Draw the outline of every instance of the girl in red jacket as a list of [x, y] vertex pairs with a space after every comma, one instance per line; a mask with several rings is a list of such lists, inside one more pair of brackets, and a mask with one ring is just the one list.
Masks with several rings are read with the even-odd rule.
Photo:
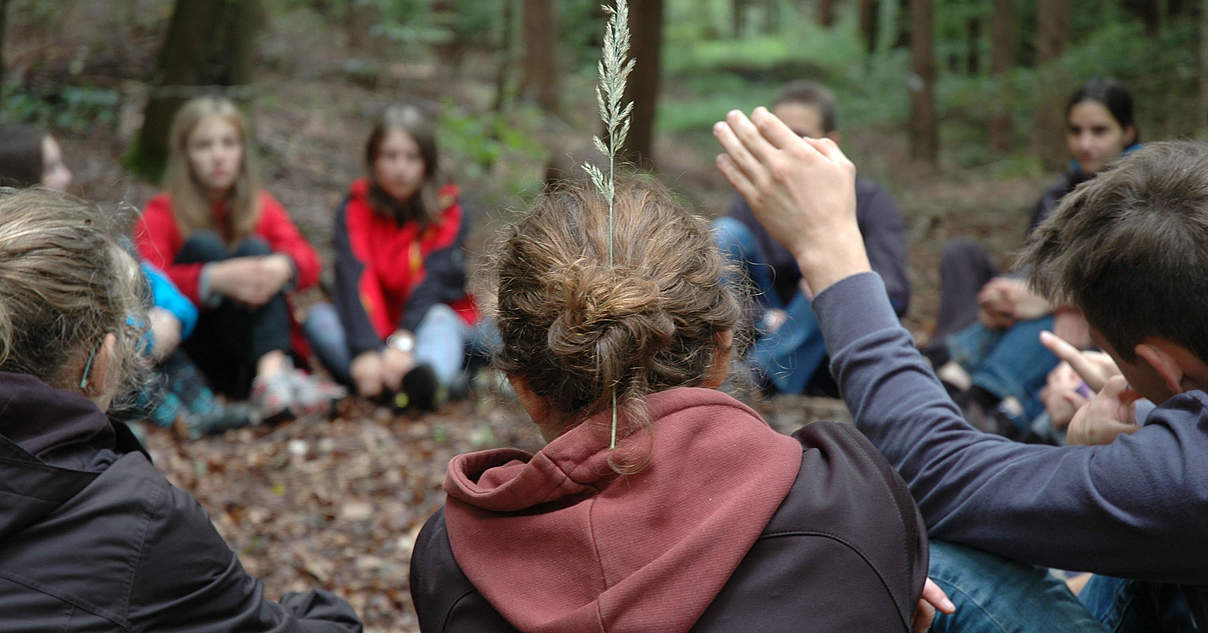
[[175, 116], [170, 133], [170, 151], [164, 191], [149, 201], [135, 230], [138, 251], [149, 263], [166, 271], [176, 286], [202, 310], [194, 335], [183, 345], [217, 390], [237, 399], [250, 395], [267, 419], [305, 413], [323, 408], [324, 388], [293, 368], [291, 356], [303, 341], [295, 332], [287, 293], [316, 283], [320, 266], [316, 253], [293, 224], [282, 205], [258, 186], [248, 150], [247, 122], [230, 100], [205, 96], [186, 103]]
[[368, 178], [354, 182], [336, 215], [333, 232], [335, 267], [334, 304], [315, 305], [306, 319], [305, 332], [318, 357], [337, 379], [368, 398], [397, 394], [396, 405], [431, 410], [438, 404], [437, 389], [450, 383], [462, 368], [466, 340], [477, 317], [474, 301], [465, 290], [466, 272], [462, 247], [468, 224], [458, 197], [458, 188], [441, 177], [433, 127], [429, 119], [415, 106], [390, 107], [373, 127], [364, 149]]

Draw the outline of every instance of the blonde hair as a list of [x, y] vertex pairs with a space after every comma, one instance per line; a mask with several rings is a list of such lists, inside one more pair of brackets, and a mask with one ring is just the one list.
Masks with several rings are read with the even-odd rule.
[[[76, 198], [39, 188], [19, 190], [0, 189], [0, 371], [29, 374], [54, 387], [78, 391], [84, 359], [109, 332], [116, 336], [115, 359], [109, 364], [127, 396], [140, 389], [146, 380], [147, 362], [139, 349], [145, 330], [148, 295], [137, 263], [119, 242], [120, 229], [133, 213], [101, 213]], [[132, 403], [116, 398], [115, 406]]]
[[[164, 185], [172, 199], [173, 210], [182, 234], [185, 239], [193, 232], [199, 230], [214, 230], [230, 245], [252, 234], [259, 217], [259, 184], [256, 178], [249, 145], [247, 121], [232, 101], [222, 97], [199, 97], [186, 102], [174, 116], [169, 136], [170, 150]], [[211, 206], [190, 167], [187, 150], [188, 137], [202, 121], [211, 117], [220, 117], [236, 128], [243, 148], [239, 172], [229, 195], [230, 211], [223, 227], [216, 224]]]
[[[614, 389], [619, 421], [618, 436], [630, 435], [650, 426], [646, 398], [649, 393], [682, 386], [699, 386], [709, 378], [717, 361], [722, 331], [735, 332], [738, 347], [743, 308], [738, 293], [722, 280], [729, 266], [713, 242], [708, 222], [678, 206], [666, 190], [651, 182], [619, 182], [616, 188], [614, 218], [610, 229], [607, 201], [587, 183], [571, 184], [539, 197], [526, 216], [505, 232], [491, 268], [498, 290], [497, 315], [502, 344], [493, 361], [503, 372], [520, 377], [566, 419], [567, 429], [610, 407]], [[612, 461], [616, 472], [637, 472], [649, 460], [649, 451]], [[610, 240], [614, 264], [608, 265]]]

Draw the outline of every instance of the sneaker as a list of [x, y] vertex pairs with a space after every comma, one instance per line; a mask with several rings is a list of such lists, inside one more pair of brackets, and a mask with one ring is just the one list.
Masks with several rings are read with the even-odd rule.
[[289, 367], [284, 367], [279, 371], [268, 376], [258, 376], [253, 380], [250, 398], [250, 403], [258, 412], [262, 420], [268, 422], [277, 422], [293, 416], [294, 398], [293, 380], [291, 376], [293, 370]]
[[334, 404], [346, 396], [348, 391], [342, 386], [330, 381], [294, 368], [287, 369], [293, 393], [292, 400], [292, 408], [295, 415], [302, 416], [319, 413], [325, 415], [334, 409]]
[[431, 412], [436, 410], [439, 403], [437, 378], [431, 366], [425, 363], [413, 367], [403, 378], [401, 389], [394, 397], [394, 407], [399, 410], [415, 410]]
[[190, 439], [197, 439], [205, 435], [214, 435], [223, 433], [228, 430], [259, 424], [260, 414], [254, 407], [247, 403], [236, 402], [232, 403], [216, 402], [204, 412], [186, 412], [180, 419], [181, 433]]

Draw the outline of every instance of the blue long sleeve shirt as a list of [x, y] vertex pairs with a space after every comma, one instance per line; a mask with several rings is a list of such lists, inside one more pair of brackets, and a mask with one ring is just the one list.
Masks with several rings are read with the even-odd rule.
[[1022, 444], [977, 431], [969, 426], [919, 353], [887, 301], [883, 281], [874, 273], [862, 273], [839, 281], [821, 292], [813, 302], [832, 358], [831, 368], [859, 428], [878, 447], [907, 483], [921, 511], [932, 538], [960, 543], [1006, 557], [1052, 567], [1181, 585], [1198, 622], [1208, 623], [1208, 461], [1208, 394], [1198, 390], [1179, 394], [1154, 409], [1140, 429], [1105, 446], [1047, 446]]

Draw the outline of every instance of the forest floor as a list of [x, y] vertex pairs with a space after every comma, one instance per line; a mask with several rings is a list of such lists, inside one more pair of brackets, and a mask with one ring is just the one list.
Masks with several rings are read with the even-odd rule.
[[[448, 404], [437, 413], [417, 418], [397, 415], [352, 399], [344, 401], [333, 420], [304, 419], [270, 428], [245, 429], [188, 443], [165, 430], [151, 429], [147, 443], [157, 466], [177, 485], [198, 498], [248, 570], [265, 580], [268, 596], [321, 586], [350, 599], [371, 631], [418, 631], [407, 587], [411, 546], [424, 520], [444, 502], [441, 487], [447, 461], [458, 453], [497, 446], [540, 447], [540, 439], [516, 404], [486, 384], [469, 399]], [[288, 49], [288, 32], [266, 42], [266, 66], [259, 74], [254, 112], [255, 134], [264, 186], [280, 199], [322, 254], [328, 255], [331, 215], [350, 181], [362, 175], [361, 149], [371, 115], [387, 103], [401, 99], [438, 103], [445, 98], [470, 108], [482, 107], [492, 78], [471, 73], [469, 61], [458, 74], [439, 64], [382, 64], [373, 81], [349, 74], [320, 51]], [[932, 326], [938, 303], [938, 262], [944, 241], [959, 235], [978, 240], [1003, 257], [1021, 242], [1029, 207], [1052, 176], [1003, 176], [1004, 170], [946, 168], [935, 174], [909, 160], [904, 130], [895, 129], [845, 130], [844, 147], [864, 174], [886, 185], [900, 204], [910, 230], [909, 266], [915, 294], [905, 324], [922, 339]], [[123, 202], [140, 207], [156, 189], [122, 172], [120, 160], [138, 126], [145, 85], [123, 82], [123, 106], [113, 126], [60, 135], [68, 165], [77, 175], [72, 191], [110, 208]], [[660, 177], [708, 217], [724, 212], [733, 193], [713, 166], [709, 135], [704, 129], [700, 134], [659, 138], [656, 149]], [[522, 201], [497, 183], [507, 164], [477, 176], [459, 179], [467, 205], [477, 218], [470, 248], [476, 251]], [[788, 431], [818, 418], [850, 418], [840, 401], [793, 396], [758, 400], [753, 403], [776, 428]], [[594, 107], [586, 98], [574, 111], [589, 122]], [[321, 298], [318, 291], [308, 291], [299, 303], [303, 306]], [[594, 126], [570, 131], [587, 143]], [[541, 164], [526, 167], [540, 174]]]

